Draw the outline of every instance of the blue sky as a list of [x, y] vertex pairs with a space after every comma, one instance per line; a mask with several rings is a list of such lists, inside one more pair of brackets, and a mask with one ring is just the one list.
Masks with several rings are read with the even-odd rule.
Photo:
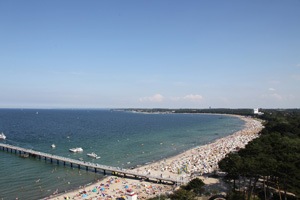
[[16, 0], [12, 1], [0, 1], [0, 108], [120, 108], [133, 107], [196, 108], [219, 107], [234, 108], [300, 108], [300, 1], [255, 0], [249, 1], [220, 1], [178, 1], [174, 0], [102, 1], [95, 0], [85, 1], [68, 0], [62, 1]]

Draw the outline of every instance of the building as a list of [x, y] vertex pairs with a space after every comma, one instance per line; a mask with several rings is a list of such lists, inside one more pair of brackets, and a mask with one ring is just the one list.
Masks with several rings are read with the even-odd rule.
[[265, 114], [263, 112], [259, 112], [259, 109], [258, 108], [254, 108], [253, 110], [254, 114], [261, 115]]
[[125, 199], [128, 200], [137, 200], [137, 194], [131, 190], [127, 190], [125, 194]]

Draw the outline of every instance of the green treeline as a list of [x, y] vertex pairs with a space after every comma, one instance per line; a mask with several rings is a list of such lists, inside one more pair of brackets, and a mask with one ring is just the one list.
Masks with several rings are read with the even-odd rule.
[[[270, 110], [263, 110], [264, 114], [259, 117], [265, 121], [265, 127], [262, 131], [260, 137], [250, 142], [245, 149], [241, 149], [237, 154], [232, 153], [227, 155], [224, 159], [219, 162], [219, 166], [221, 171], [227, 172], [225, 179], [227, 182], [232, 184], [233, 189], [228, 199], [298, 199], [300, 196], [300, 112], [297, 110], [286, 110], [282, 111]], [[296, 196], [290, 195], [289, 192], [295, 194]]]
[[[203, 113], [222, 114], [232, 114], [248, 116], [254, 116], [253, 109], [245, 109], [247, 108], [241, 109], [219, 108], [207, 109], [177, 109], [157, 108], [153, 108], [149, 109], [143, 108], [129, 108], [125, 109], [112, 109], [112, 111], [132, 111], [136, 112], [155, 113]], [[295, 114], [300, 113], [300, 109], [283, 109], [285, 110], [279, 109], [260, 109], [261, 112], [265, 112], [269, 114], [271, 113], [275, 113], [276, 115], [282, 113], [286, 113]]]
[[225, 108], [207, 109], [167, 109], [161, 108], [143, 109], [144, 108], [136, 109], [138, 108], [132, 109], [134, 108], [130, 109], [130, 108], [128, 109], [114, 109], [112, 110], [119, 111], [133, 111], [137, 112], [154, 113], [203, 113], [222, 114], [228, 114], [247, 115], [253, 115], [253, 109], [233, 109]]

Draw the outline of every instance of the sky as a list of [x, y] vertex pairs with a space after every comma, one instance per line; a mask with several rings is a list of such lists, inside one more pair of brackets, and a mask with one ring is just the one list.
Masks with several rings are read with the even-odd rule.
[[109, 0], [91, 0], [87, 1], [67, 0], [63, 1], [57, 0], [48, 1], [32, 0], [14, 0], [12, 1], [0, 1], [0, 108], [209, 108], [300, 108], [300, 1], [296, 0], [283, 1], [279, 0], [253, 0], [249, 1], [233, 0], [191, 0], [187, 1], [167, 0]]

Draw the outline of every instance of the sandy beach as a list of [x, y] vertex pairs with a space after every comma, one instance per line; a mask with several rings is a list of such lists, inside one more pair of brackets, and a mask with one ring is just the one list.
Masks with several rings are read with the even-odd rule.
[[[217, 163], [229, 153], [245, 147], [248, 142], [260, 136], [258, 133], [262, 130], [263, 126], [261, 122], [254, 119], [235, 115], [246, 122], [244, 126], [245, 128], [228, 136], [217, 140], [212, 143], [196, 147], [178, 155], [168, 158], [134, 169], [135, 171], [165, 177], [183, 179], [188, 181], [196, 177], [198, 177], [203, 180], [208, 189], [218, 189], [218, 192], [222, 192], [226, 191], [226, 186], [221, 183], [219, 179], [210, 178], [206, 175], [213, 172], [218, 168]], [[150, 182], [128, 178], [124, 178], [113, 176], [106, 176], [103, 180], [88, 186], [84, 186], [70, 192], [56, 195], [53, 197], [47, 197], [43, 199], [54, 199], [58, 200], [67, 199], [114, 199], [121, 198], [127, 190], [131, 190], [137, 193], [138, 199], [145, 199], [156, 196], [159, 194], [171, 193], [177, 186]]]

